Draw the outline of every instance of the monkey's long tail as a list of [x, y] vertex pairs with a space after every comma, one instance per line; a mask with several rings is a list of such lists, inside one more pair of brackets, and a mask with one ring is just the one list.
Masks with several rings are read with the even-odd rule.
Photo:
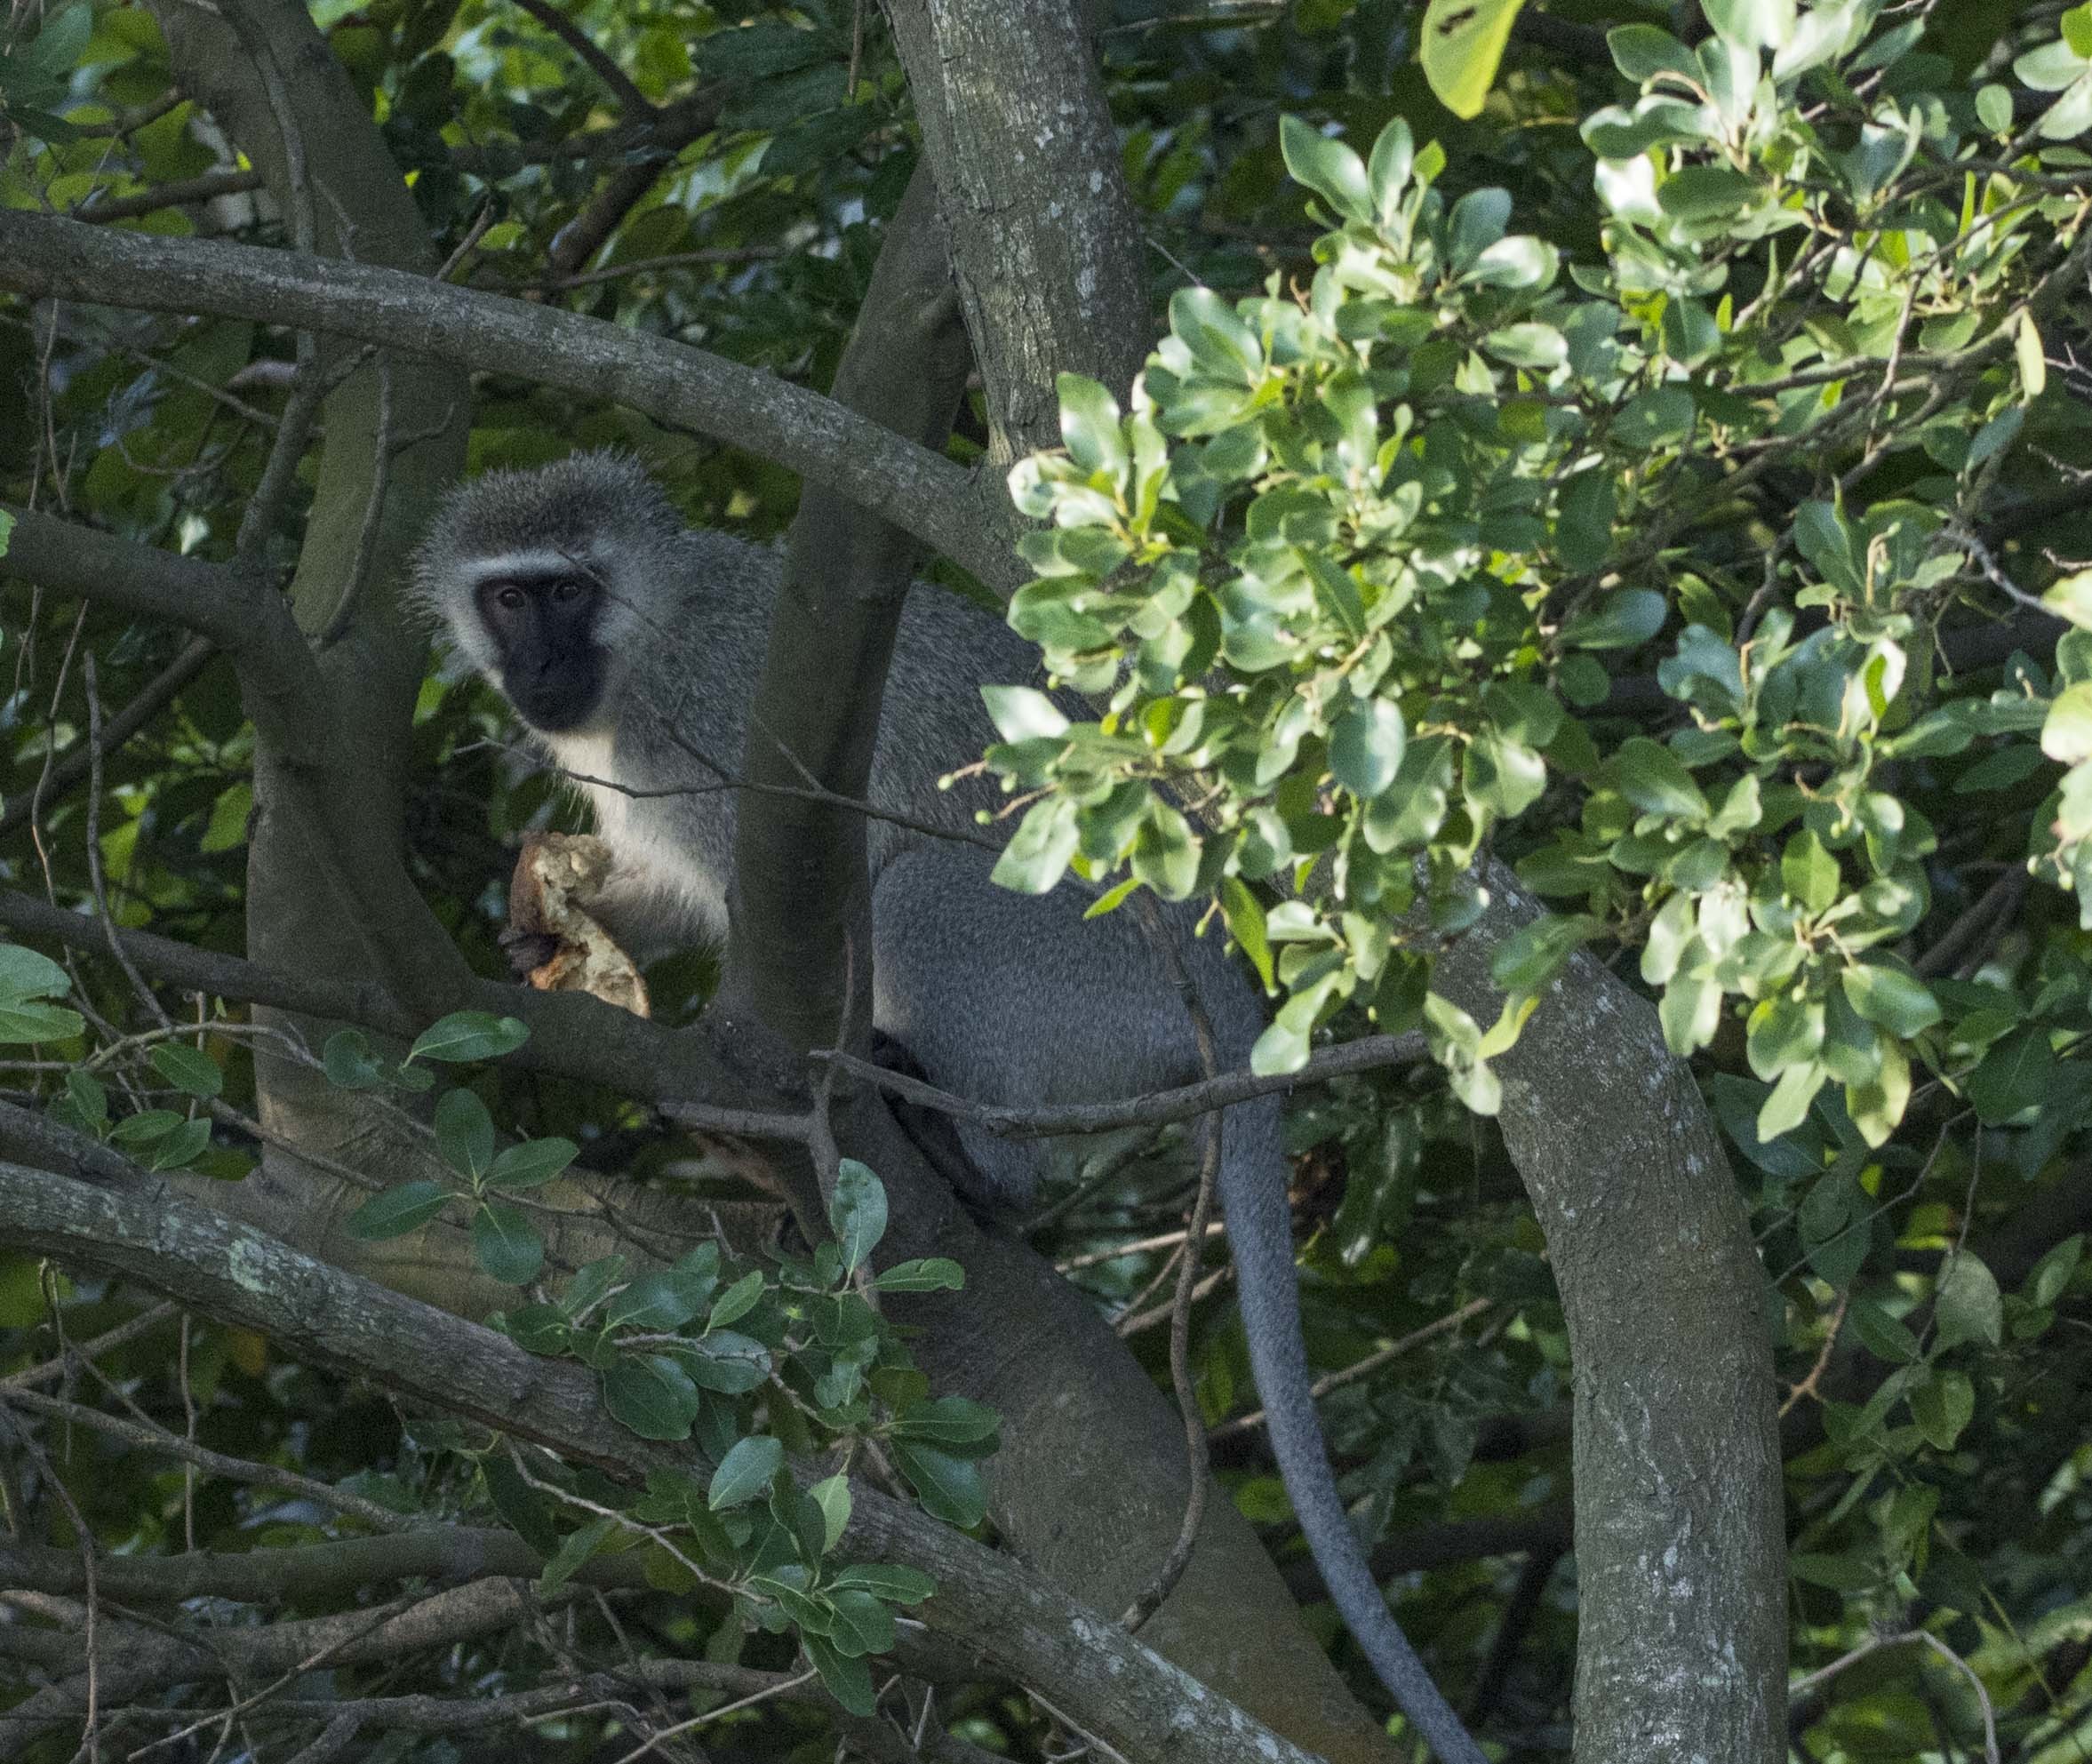
[[1336, 1606], [1387, 1691], [1443, 1764], [1488, 1764], [1485, 1755], [1432, 1680], [1386, 1604], [1345, 1509], [1329, 1462], [1314, 1402], [1302, 1332], [1278, 1106], [1274, 1103], [1239, 1105], [1224, 1115], [1222, 1163], [1218, 1184], [1234, 1259], [1250, 1363], [1277, 1463], [1304, 1535]]

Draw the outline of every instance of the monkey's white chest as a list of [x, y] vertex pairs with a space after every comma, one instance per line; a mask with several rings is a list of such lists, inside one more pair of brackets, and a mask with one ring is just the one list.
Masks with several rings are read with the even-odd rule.
[[704, 850], [675, 836], [670, 808], [675, 798], [646, 794], [644, 786], [626, 784], [611, 731], [544, 737], [554, 758], [593, 809], [596, 833], [611, 849], [617, 864], [612, 889], [619, 902], [619, 928], [646, 946], [638, 953], [650, 958], [666, 949], [701, 940], [723, 940], [727, 930], [726, 876], [707, 863]]

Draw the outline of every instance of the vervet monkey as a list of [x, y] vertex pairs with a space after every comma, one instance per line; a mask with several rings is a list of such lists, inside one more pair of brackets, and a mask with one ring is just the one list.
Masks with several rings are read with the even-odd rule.
[[[760, 674], [781, 568], [779, 555], [715, 532], [690, 530], [635, 460], [599, 451], [532, 470], [491, 472], [450, 495], [417, 556], [417, 591], [468, 660], [504, 693], [539, 747], [581, 783], [617, 866], [602, 915], [619, 940], [654, 949], [724, 934], [734, 842], [735, 792], [721, 786], [741, 762], [750, 694]], [[991, 884], [992, 854], [872, 818], [866, 826], [872, 897], [874, 1026], [906, 1046], [935, 1085], [973, 1098], [1017, 1106], [1110, 1099], [1192, 1081], [1200, 1072], [1193, 1029], [1169, 962], [1126, 912], [1085, 922], [1086, 896], [1071, 887], [1029, 898]], [[1219, 1183], [1253, 1371], [1284, 1482], [1333, 1599], [1392, 1695], [1447, 1764], [1483, 1764], [1482, 1755], [1430, 1680], [1387, 1608], [1339, 1499], [1313, 1405], [1300, 1328], [1279, 1102], [1268, 1097], [1226, 1111]], [[938, 778], [974, 761], [996, 738], [977, 688], [1036, 679], [1039, 658], [1030, 644], [957, 595], [919, 586], [907, 600], [893, 653], [869, 786], [871, 806], [962, 831], [992, 790], [938, 790]], [[1210, 1020], [1223, 1067], [1243, 1066], [1266, 1020], [1254, 985], [1184, 910], [1163, 914]], [[1042, 1150], [958, 1122], [961, 1141], [994, 1202], [1021, 1205], [1037, 1184]]]

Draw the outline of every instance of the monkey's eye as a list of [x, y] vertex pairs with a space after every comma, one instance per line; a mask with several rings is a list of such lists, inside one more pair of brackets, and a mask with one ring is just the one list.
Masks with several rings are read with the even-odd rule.
[[586, 592], [586, 584], [571, 578], [558, 582], [552, 590], [555, 602], [564, 603], [571, 603], [579, 598]]
[[504, 609], [511, 611], [523, 609], [528, 598], [522, 589], [510, 584], [498, 590], [495, 596], [496, 603]]

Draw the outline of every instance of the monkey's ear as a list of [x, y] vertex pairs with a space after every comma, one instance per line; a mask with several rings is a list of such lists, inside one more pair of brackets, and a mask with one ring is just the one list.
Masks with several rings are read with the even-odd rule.
[[511, 880], [508, 927], [500, 938], [523, 978], [539, 990], [581, 990], [643, 1018], [651, 1016], [651, 1002], [637, 965], [588, 910], [601, 896], [613, 867], [609, 847], [591, 834], [531, 834], [525, 838]]

